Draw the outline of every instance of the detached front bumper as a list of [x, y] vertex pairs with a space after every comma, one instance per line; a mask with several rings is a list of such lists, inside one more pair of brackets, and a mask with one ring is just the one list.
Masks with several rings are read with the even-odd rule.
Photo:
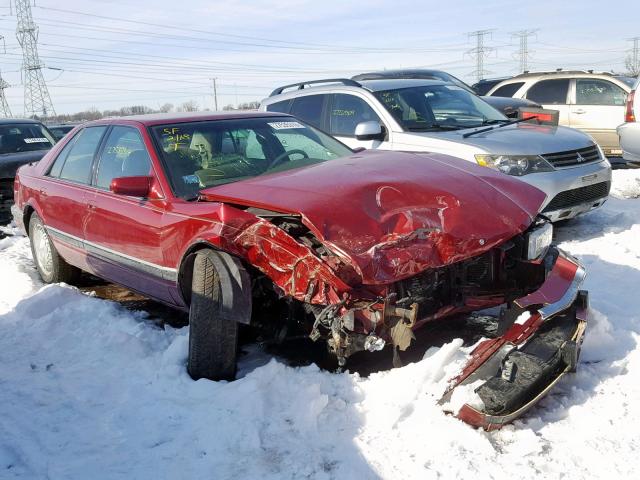
[[457, 412], [451, 412], [466, 423], [489, 430], [495, 430], [521, 416], [541, 399], [566, 373], [575, 371], [587, 322], [588, 293], [580, 289], [586, 274], [579, 262], [561, 251], [553, 270], [539, 290], [515, 302], [514, 306], [503, 315], [503, 334], [499, 337], [484, 341], [475, 348], [468, 363], [459, 376], [453, 379], [450, 387], [440, 401], [446, 411], [450, 409], [448, 405], [457, 388], [480, 384], [474, 390], [475, 398], [461, 407]]

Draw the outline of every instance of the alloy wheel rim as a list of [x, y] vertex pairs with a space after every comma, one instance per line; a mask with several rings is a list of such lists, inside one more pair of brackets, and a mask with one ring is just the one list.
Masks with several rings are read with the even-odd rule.
[[52, 273], [52, 252], [47, 233], [42, 225], [37, 225], [34, 231], [33, 239], [36, 262], [43, 273], [48, 276]]

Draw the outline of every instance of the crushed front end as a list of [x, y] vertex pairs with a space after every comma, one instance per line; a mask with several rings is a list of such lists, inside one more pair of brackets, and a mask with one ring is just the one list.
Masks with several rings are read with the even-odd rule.
[[390, 343], [394, 350], [394, 364], [399, 364], [399, 352], [409, 348], [414, 338], [413, 332], [428, 322], [450, 316], [492, 309], [496, 313], [497, 335], [478, 344], [461, 374], [453, 380], [441, 403], [446, 406], [456, 388], [473, 384], [483, 407], [465, 405], [453, 414], [470, 424], [488, 429], [494, 429], [517, 418], [534, 404], [567, 372], [575, 370], [586, 323], [588, 296], [580, 288], [585, 276], [584, 270], [576, 260], [551, 245], [552, 226], [541, 218], [525, 232], [479, 256], [449, 265], [424, 271], [420, 274], [377, 289], [370, 286], [360, 295], [354, 290], [339, 303], [325, 307], [309, 306], [315, 317], [311, 338], [315, 340], [325, 337], [330, 351], [336, 355], [341, 365], [345, 365], [349, 356], [361, 350], [376, 351]]

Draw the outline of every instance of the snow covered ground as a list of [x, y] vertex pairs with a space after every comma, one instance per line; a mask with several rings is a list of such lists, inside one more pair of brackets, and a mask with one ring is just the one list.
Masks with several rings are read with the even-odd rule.
[[241, 365], [242, 378], [232, 383], [191, 380], [186, 373], [187, 329], [160, 328], [143, 312], [132, 312], [115, 303], [96, 298], [64, 285], [43, 286], [34, 269], [27, 241], [24, 237], [0, 238], [0, 479], [149, 479], [428, 478], [638, 478], [640, 447], [640, 171], [614, 171], [614, 196], [603, 208], [557, 229], [557, 241], [584, 262], [589, 272], [586, 288], [590, 290], [593, 313], [577, 374], [565, 378], [542, 403], [523, 419], [497, 433], [479, 431], [441, 413], [436, 403], [450, 377], [466, 356], [459, 340], [426, 352], [423, 361], [362, 379], [353, 373], [333, 374], [311, 367], [293, 368], [259, 354], [249, 355]]

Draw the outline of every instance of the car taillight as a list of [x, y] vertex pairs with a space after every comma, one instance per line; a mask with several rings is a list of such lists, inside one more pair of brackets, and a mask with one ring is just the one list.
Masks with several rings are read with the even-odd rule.
[[634, 107], [634, 102], [635, 90], [632, 90], [627, 96], [625, 116], [625, 122], [635, 122], [636, 120], [633, 109]]

